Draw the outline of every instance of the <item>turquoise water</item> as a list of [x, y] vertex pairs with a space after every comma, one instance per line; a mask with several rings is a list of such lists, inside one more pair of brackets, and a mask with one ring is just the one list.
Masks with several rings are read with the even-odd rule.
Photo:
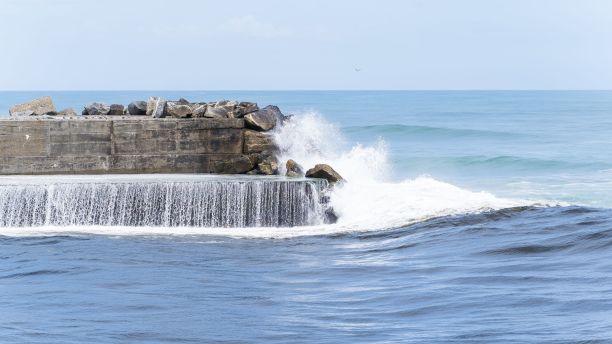
[[153, 95], [206, 101], [226, 98], [278, 105], [286, 113], [294, 114], [294, 129], [276, 133], [287, 156], [308, 165], [321, 159], [334, 165], [350, 181], [331, 196], [331, 202], [342, 217], [337, 225], [284, 228], [227, 228], [220, 232], [205, 228], [78, 227], [74, 228], [0, 228], [0, 342], [19, 343], [145, 342], [150, 343], [250, 342], [305, 343], [372, 342], [383, 343], [599, 343], [609, 342], [612, 337], [612, 134], [612, 91], [514, 91], [366, 92], [128, 91], [124, 92], [0, 92], [0, 115], [11, 105], [42, 95], [52, 95], [58, 108], [79, 107], [90, 101], [126, 103]]

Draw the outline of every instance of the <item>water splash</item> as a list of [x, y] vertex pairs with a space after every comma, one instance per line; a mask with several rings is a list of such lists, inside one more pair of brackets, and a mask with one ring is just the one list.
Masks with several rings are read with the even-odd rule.
[[0, 227], [83, 226], [111, 226], [146, 227], [157, 226], [170, 228], [175, 227], [231, 227], [235, 228], [313, 225], [322, 223], [321, 191], [325, 185], [325, 181], [313, 180], [267, 180], [252, 178], [194, 180], [172, 181], [131, 180], [102, 182], [94, 176], [83, 181], [73, 180], [69, 177], [53, 177], [50, 182], [26, 183], [0, 186]]

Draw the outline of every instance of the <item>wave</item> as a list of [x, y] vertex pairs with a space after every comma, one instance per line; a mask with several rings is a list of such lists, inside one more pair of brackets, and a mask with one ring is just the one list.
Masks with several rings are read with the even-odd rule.
[[555, 169], [590, 169], [602, 170], [610, 168], [610, 164], [599, 162], [581, 162], [562, 160], [543, 159], [508, 155], [491, 156], [479, 155], [468, 155], [466, 156], [425, 157], [420, 156], [416, 156], [401, 160], [397, 163], [399, 167], [408, 166], [420, 166], [424, 165], [431, 166], [468, 168], [475, 167], [482, 168], [480, 167], [511, 169], [546, 170]]
[[528, 134], [501, 131], [497, 131], [478, 129], [468, 129], [441, 127], [397, 124], [382, 124], [380, 125], [352, 126], [347, 126], [342, 128], [343, 132], [350, 134], [360, 134], [365, 133], [379, 135], [396, 135], [396, 134], [417, 136], [425, 136], [438, 138], [443, 137], [453, 138], [462, 137], [492, 137], [497, 139], [502, 138], [514, 138], [526, 136]]

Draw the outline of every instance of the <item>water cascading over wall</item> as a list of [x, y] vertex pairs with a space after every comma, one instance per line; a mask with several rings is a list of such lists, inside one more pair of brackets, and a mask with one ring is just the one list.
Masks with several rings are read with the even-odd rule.
[[0, 184], [0, 227], [74, 226], [101, 225], [107, 226], [222, 227], [284, 227], [319, 224], [323, 222], [324, 206], [321, 202], [322, 192], [326, 186], [326, 180], [296, 180], [244, 177], [240, 178], [205, 178], [201, 180], [175, 180], [163, 181], [159, 178], [141, 181], [111, 180], [103, 182], [90, 180], [82, 181], [61, 180], [4, 182]]

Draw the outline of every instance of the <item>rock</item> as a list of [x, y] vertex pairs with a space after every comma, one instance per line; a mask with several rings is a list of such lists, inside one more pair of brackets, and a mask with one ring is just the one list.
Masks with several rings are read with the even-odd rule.
[[129, 115], [136, 116], [146, 115], [147, 107], [147, 102], [143, 101], [133, 101], [128, 105], [127, 110]]
[[305, 176], [311, 178], [317, 178], [326, 179], [330, 184], [334, 184], [338, 182], [342, 182], [345, 181], [342, 176], [338, 173], [330, 166], [326, 164], [318, 164], [306, 172]]
[[147, 103], [146, 111], [146, 115], [149, 116], [156, 118], [161, 118], [165, 117], [165, 114], [166, 100], [160, 97], [150, 97]]
[[193, 112], [192, 105], [191, 107], [190, 103], [183, 99], [175, 102], [170, 101], [166, 103], [166, 114], [171, 116], [175, 118], [187, 118], [192, 116]]
[[84, 115], [95, 116], [104, 116], [109, 114], [110, 110], [110, 106], [106, 104], [94, 102], [86, 105], [82, 114]]
[[207, 104], [194, 104], [193, 106], [192, 117], [199, 118], [205, 117], [205, 115], [207, 108]]
[[51, 96], [45, 96], [26, 103], [24, 103], [12, 106], [9, 110], [9, 114], [12, 116], [37, 115], [42, 115], [55, 112], [56, 111]]
[[247, 127], [257, 130], [262, 131], [267, 131], [273, 129], [283, 116], [278, 107], [271, 105], [252, 113], [245, 115], [244, 117]]
[[338, 217], [333, 208], [331, 207], [327, 207], [329, 208], [326, 208], [323, 214], [323, 220], [325, 224], [333, 224], [337, 222], [338, 218]]
[[77, 115], [76, 111], [72, 108], [67, 108], [57, 113], [57, 116], [64, 117], [72, 117], [77, 116]]
[[291, 177], [299, 177], [304, 176], [304, 172], [302, 166], [300, 165], [295, 161], [291, 159], [289, 159], [286, 163], [286, 176]]
[[269, 175], [274, 175], [278, 173], [278, 160], [275, 156], [271, 155], [264, 157], [263, 159], [258, 165], [258, 170], [260, 174]]
[[274, 141], [272, 136], [268, 134], [251, 130], [244, 130], [244, 153], [250, 154], [251, 153], [260, 153], [264, 151], [277, 151], [278, 149]]
[[255, 112], [259, 110], [257, 103], [249, 102], [240, 102], [235, 108], [233, 112], [233, 117], [237, 118], [241, 118], [250, 113], [251, 113]]
[[204, 117], [213, 118], [228, 118], [228, 111], [226, 108], [222, 107], [216, 107], [208, 105], [204, 114]]
[[117, 116], [122, 116], [124, 113], [124, 106], [120, 104], [114, 104], [110, 105], [110, 110], [108, 114], [108, 115]]

